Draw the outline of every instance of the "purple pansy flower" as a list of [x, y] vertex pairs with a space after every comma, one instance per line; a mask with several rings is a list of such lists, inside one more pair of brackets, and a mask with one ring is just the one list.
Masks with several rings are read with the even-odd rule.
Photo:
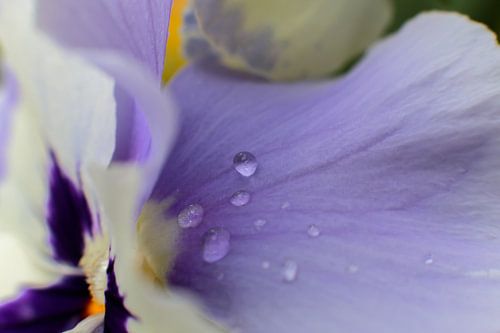
[[[51, 332], [69, 329], [84, 319], [72, 332], [164, 332], [218, 332], [232, 329], [244, 332], [496, 332], [500, 326], [500, 244], [497, 218], [500, 210], [500, 86], [500, 52], [493, 33], [457, 14], [431, 13], [416, 17], [395, 35], [377, 44], [347, 76], [333, 81], [276, 84], [204, 64], [194, 64], [179, 73], [165, 89], [160, 88], [168, 7], [167, 1], [40, 1], [40, 24], [70, 50], [62, 50], [28, 24], [34, 13], [29, 0], [19, 0], [16, 4], [3, 2], [0, 14], [0, 39], [5, 45], [5, 67], [12, 77], [1, 86], [15, 99], [1, 99], [0, 120], [10, 122], [5, 156], [0, 157], [3, 168], [0, 216], [45, 259], [48, 287], [29, 288], [0, 306], [0, 329], [10, 332]], [[105, 301], [105, 314], [83, 318], [82, 312], [91, 298]], [[26, 41], [37, 54], [26, 53]]]

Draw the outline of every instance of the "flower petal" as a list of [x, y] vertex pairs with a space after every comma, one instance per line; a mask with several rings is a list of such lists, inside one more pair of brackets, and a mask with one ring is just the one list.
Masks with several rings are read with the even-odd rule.
[[6, 157], [6, 149], [9, 138], [12, 114], [17, 98], [17, 85], [11, 72], [3, 66], [0, 66], [0, 140], [0, 181], [5, 172], [4, 168], [6, 163], [5, 159]]
[[81, 319], [84, 308], [88, 300], [88, 292], [87, 285], [84, 278], [80, 277], [67, 277], [55, 284], [46, 288], [40, 289], [27, 289], [15, 299], [0, 308], [0, 329], [2, 332], [17, 333], [28, 333], [32, 332], [41, 333], [49, 333], [60, 332], [71, 328]]
[[140, 0], [128, 1], [114, 0], [110, 1], [98, 0], [44, 0], [39, 2], [39, 22], [42, 27], [62, 42], [73, 47], [108, 49], [123, 52], [148, 66], [158, 77], [162, 76], [165, 55], [171, 0]]
[[382, 34], [390, 21], [392, 14], [391, 1], [383, 0], [317, 0], [306, 2], [299, 0], [275, 0], [271, 2], [250, 0], [197, 0], [193, 3], [201, 29], [214, 49], [221, 57], [222, 62], [231, 67], [245, 70], [273, 79], [294, 79], [329, 75], [343, 66], [351, 59], [359, 54]]
[[[139, 247], [135, 227], [136, 213], [141, 201], [141, 184], [142, 174], [136, 167], [124, 165], [114, 165], [107, 170], [97, 169], [93, 170], [92, 175], [99, 200], [103, 208], [103, 218], [109, 227], [111, 237], [112, 267], [108, 272], [113, 273], [107, 296], [107, 309], [110, 305], [117, 315], [105, 319], [105, 327], [117, 332], [122, 332], [125, 325], [129, 332], [138, 332], [143, 333], [163, 331], [167, 327], [171, 333], [198, 332], [208, 333], [224, 331], [207, 320], [203, 316], [188, 298], [179, 295], [171, 290], [167, 292], [157, 287], [146, 277], [139, 264]], [[129, 319], [126, 323], [121, 323], [116, 319]], [[128, 311], [132, 315], [128, 318], [122, 315]]]
[[[184, 116], [180, 136], [154, 193], [155, 200], [171, 197], [178, 199], [171, 209], [172, 217], [191, 204], [201, 205], [204, 210], [203, 222], [196, 228], [185, 229], [179, 240], [179, 255], [169, 277], [173, 286], [182, 286], [198, 294], [215, 315], [249, 332], [494, 332], [500, 325], [498, 310], [500, 303], [500, 245], [498, 217], [500, 210], [500, 85], [500, 52], [493, 35], [480, 26], [456, 14], [434, 13], [417, 17], [397, 34], [379, 45], [346, 77], [335, 82], [272, 85], [264, 82], [198, 67], [190, 67], [175, 78], [171, 86]], [[219, 240], [229, 243], [207, 249], [225, 258], [211, 264], [203, 260], [203, 243], [212, 228], [227, 230]], [[233, 156], [242, 151], [252, 152], [258, 163], [254, 176], [244, 177], [233, 169]], [[242, 189], [251, 197], [241, 195], [231, 204], [231, 196]]]

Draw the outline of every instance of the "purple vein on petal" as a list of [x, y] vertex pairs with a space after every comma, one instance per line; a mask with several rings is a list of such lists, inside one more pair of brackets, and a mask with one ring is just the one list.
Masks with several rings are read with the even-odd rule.
[[54, 251], [54, 256], [57, 260], [77, 266], [83, 254], [84, 246], [84, 237], [85, 233], [92, 234], [92, 218], [88, 204], [84, 195], [71, 181], [63, 172], [59, 166], [53, 154], [52, 159], [53, 163], [50, 178], [50, 194], [48, 204], [47, 222], [50, 233], [49, 239]]
[[133, 316], [126, 308], [124, 304], [124, 299], [120, 293], [115, 274], [114, 267], [114, 260], [111, 258], [107, 269], [108, 287], [105, 293], [106, 311], [104, 321], [104, 332], [121, 333], [127, 333], [128, 331], [126, 327], [127, 320]]
[[34, 288], [26, 289], [16, 298], [6, 303], [0, 305], [0, 332], [19, 333], [48, 333], [61, 332], [72, 328], [77, 322], [81, 320], [84, 309], [89, 299], [89, 292], [84, 277], [76, 276], [62, 278], [59, 282], [45, 288], [38, 289]]

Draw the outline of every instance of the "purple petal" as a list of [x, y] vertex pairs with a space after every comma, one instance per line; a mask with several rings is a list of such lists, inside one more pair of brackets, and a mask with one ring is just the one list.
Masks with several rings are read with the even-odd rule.
[[[276, 85], [195, 67], [185, 70], [173, 81], [172, 88], [184, 116], [181, 134], [154, 192], [155, 200], [173, 196], [178, 199], [170, 211], [174, 216], [188, 205], [196, 203], [204, 207], [204, 220], [197, 228], [183, 229], [176, 264], [169, 277], [173, 285], [187, 288], [199, 295], [212, 313], [246, 332], [492, 332], [500, 328], [500, 247], [498, 215], [500, 211], [500, 137], [500, 52], [493, 36], [482, 27], [460, 16], [435, 13], [418, 17], [393, 37], [377, 46], [353, 72], [339, 81]], [[232, 235], [228, 254], [216, 263], [204, 263], [202, 250], [204, 234], [212, 228], [224, 228]], [[232, 167], [234, 155], [245, 151], [253, 153], [258, 164], [254, 175], [245, 178]], [[252, 197], [247, 204], [239, 207], [230, 204], [231, 195], [240, 190], [248, 191]]]
[[0, 306], [0, 331], [12, 333], [48, 333], [61, 332], [71, 328], [81, 319], [85, 306], [89, 300], [89, 295], [86, 283], [84, 277], [66, 277], [59, 282], [46, 288], [40, 289], [27, 289], [15, 299]]
[[85, 234], [92, 235], [93, 228], [91, 212], [85, 196], [71, 181], [63, 172], [53, 156], [53, 165], [50, 180], [50, 191], [46, 221], [49, 229], [50, 241], [53, 247], [54, 255], [57, 260], [77, 266], [83, 254], [85, 237], [84, 239]]
[[159, 78], [162, 74], [166, 47], [171, 0], [137, 0], [129, 1], [113, 0], [109, 1], [99, 0], [45, 0], [38, 3], [38, 18], [40, 26], [60, 41], [72, 47], [99, 48], [117, 50], [134, 57], [148, 66]]

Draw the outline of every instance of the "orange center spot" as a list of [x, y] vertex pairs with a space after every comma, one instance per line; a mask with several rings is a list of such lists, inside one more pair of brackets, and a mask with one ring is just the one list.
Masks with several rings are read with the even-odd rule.
[[182, 43], [182, 32], [183, 14], [189, 0], [174, 0], [172, 5], [170, 17], [168, 40], [167, 42], [164, 69], [162, 78], [164, 83], [168, 81], [187, 61], [184, 57]]
[[105, 311], [105, 305], [94, 299], [92, 299], [87, 305], [84, 312], [84, 316], [86, 317], [98, 314], [106, 312]]

